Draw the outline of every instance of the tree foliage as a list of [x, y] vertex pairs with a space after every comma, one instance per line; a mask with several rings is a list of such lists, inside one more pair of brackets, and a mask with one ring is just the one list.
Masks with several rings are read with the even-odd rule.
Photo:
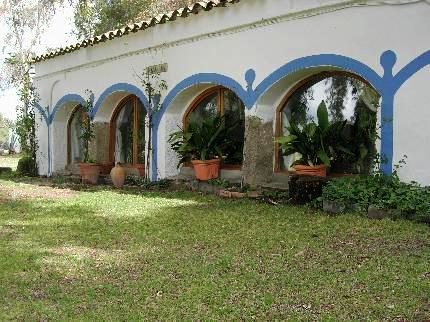
[[55, 12], [57, 5], [61, 4], [63, 0], [3, 0], [1, 3], [1, 22], [9, 26], [5, 36], [2, 51], [7, 56], [3, 63], [2, 72], [0, 76], [0, 90], [9, 87], [14, 87], [18, 89], [20, 98], [20, 102], [17, 107], [16, 132], [19, 138], [22, 150], [24, 152], [26, 160], [31, 160], [25, 163], [30, 168], [29, 173], [37, 175], [37, 165], [36, 156], [38, 145], [36, 133], [37, 127], [35, 107], [39, 100], [35, 89], [32, 83], [30, 74], [31, 68], [31, 59], [38, 47], [41, 47], [40, 40], [44, 30], [50, 21]]
[[75, 5], [74, 21], [75, 25], [75, 32], [79, 39], [83, 39], [93, 37], [114, 29], [121, 28], [128, 24], [146, 19], [156, 15], [162, 13], [188, 5], [194, 1], [187, 0], [109, 0], [78, 0]]
[[9, 27], [4, 38], [2, 50], [6, 57], [0, 78], [0, 89], [11, 86], [20, 87], [30, 69], [30, 61], [36, 50], [40, 45], [41, 35], [53, 16], [58, 5], [62, 4], [64, 0], [0, 0], [1, 15], [0, 17], [2, 22]]

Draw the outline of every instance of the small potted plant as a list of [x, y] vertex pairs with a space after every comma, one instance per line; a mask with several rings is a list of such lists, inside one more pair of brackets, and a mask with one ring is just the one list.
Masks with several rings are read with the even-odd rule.
[[[297, 153], [301, 155], [300, 159], [293, 163], [293, 167], [298, 175], [306, 175], [326, 177], [327, 167], [330, 166], [331, 158], [334, 148], [339, 149], [348, 153], [348, 149], [339, 145], [336, 138], [341, 132], [346, 123], [345, 121], [331, 123], [330, 125], [327, 108], [323, 100], [319, 106], [317, 112], [317, 116], [318, 124], [313, 121], [301, 126], [292, 122], [288, 128], [289, 135], [277, 138], [276, 142], [280, 144], [285, 155], [291, 155]], [[332, 146], [331, 142], [337, 142], [337, 147]]]
[[232, 127], [226, 129], [225, 124], [224, 117], [216, 116], [209, 116], [200, 121], [191, 121], [186, 128], [171, 134], [169, 139], [172, 149], [179, 155], [180, 159], [178, 166], [191, 161], [197, 179], [205, 181], [219, 177], [219, 173], [220, 165], [225, 149], [228, 145], [228, 134]]
[[90, 112], [92, 108], [93, 102], [93, 96], [91, 92], [86, 91], [90, 93], [89, 97], [85, 104], [82, 105], [83, 115], [82, 119], [80, 120], [81, 134], [79, 138], [83, 143], [84, 155], [83, 162], [79, 163], [80, 169], [80, 173], [83, 183], [92, 184], [97, 184], [99, 179], [100, 171], [100, 166], [93, 161], [90, 157], [89, 147], [91, 142], [95, 137], [94, 130], [94, 124], [90, 117]]

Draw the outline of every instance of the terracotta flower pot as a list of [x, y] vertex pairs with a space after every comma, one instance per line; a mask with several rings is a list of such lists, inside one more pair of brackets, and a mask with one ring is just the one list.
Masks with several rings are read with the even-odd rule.
[[322, 177], [326, 177], [327, 166], [325, 165], [310, 166], [302, 165], [296, 165], [292, 167], [296, 170], [296, 174], [301, 175], [317, 176]]
[[220, 164], [220, 160], [218, 159], [214, 159], [212, 160], [208, 160], [204, 161], [200, 160], [192, 160], [192, 164], [194, 169], [195, 175], [197, 179], [203, 181], [207, 181], [211, 179], [214, 179], [219, 177]]
[[112, 169], [110, 173], [110, 174], [113, 184], [116, 188], [120, 188], [124, 186], [125, 181], [126, 177], [126, 169], [123, 167], [122, 167], [120, 163], [116, 163], [118, 164], [114, 167]]
[[80, 173], [82, 180], [82, 182], [88, 184], [92, 184], [94, 185], [98, 183], [98, 181], [100, 173], [100, 166], [96, 164], [90, 163], [80, 163], [79, 165], [80, 169]]

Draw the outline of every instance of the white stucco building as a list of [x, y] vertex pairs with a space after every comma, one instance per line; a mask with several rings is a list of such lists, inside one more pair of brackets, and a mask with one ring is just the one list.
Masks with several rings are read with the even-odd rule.
[[161, 109], [154, 114], [152, 169], [153, 180], [177, 174], [177, 158], [167, 142], [168, 137], [192, 115], [201, 116], [212, 108], [220, 113], [233, 112], [242, 121], [235, 154], [230, 165], [224, 170], [242, 174], [247, 182], [254, 183], [270, 180], [272, 174], [288, 168], [274, 143], [274, 137], [280, 134], [294, 112], [290, 99], [311, 88], [312, 96], [307, 97], [311, 109], [317, 99], [333, 100], [329, 86], [338, 76], [349, 80], [345, 101], [346, 111], [354, 107], [353, 86], [371, 88], [380, 98], [376, 112], [381, 124], [381, 141], [377, 145], [386, 162], [382, 168], [389, 173], [395, 164], [406, 155], [408, 164], [399, 171], [402, 178], [430, 185], [430, 173], [425, 165], [430, 158], [430, 89], [430, 1], [395, 0], [218, 0], [204, 2], [82, 42], [35, 59], [36, 74], [34, 81], [40, 96], [39, 152], [38, 156], [39, 170], [44, 176], [59, 172], [79, 161], [78, 144], [73, 128], [76, 107], [88, 98], [87, 89], [94, 93], [94, 106], [91, 115], [96, 123], [96, 138], [92, 152], [97, 162], [105, 164], [121, 161], [139, 166], [144, 150], [142, 140], [149, 131], [142, 125], [149, 106], [139, 75], [150, 66], [159, 70], [168, 87], [161, 96]]

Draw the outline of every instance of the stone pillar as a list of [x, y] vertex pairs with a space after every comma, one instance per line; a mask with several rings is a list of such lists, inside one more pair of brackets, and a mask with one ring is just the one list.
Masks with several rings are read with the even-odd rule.
[[244, 152], [244, 157], [242, 171], [245, 183], [246, 183], [254, 187], [270, 181], [273, 173], [274, 147], [273, 125], [272, 121], [264, 123], [263, 120], [256, 116], [248, 116], [246, 118]]
[[89, 148], [90, 152], [90, 157], [98, 163], [103, 164], [109, 162], [109, 148], [110, 134], [109, 123], [99, 122], [95, 122], [94, 127], [95, 138], [92, 141]]

